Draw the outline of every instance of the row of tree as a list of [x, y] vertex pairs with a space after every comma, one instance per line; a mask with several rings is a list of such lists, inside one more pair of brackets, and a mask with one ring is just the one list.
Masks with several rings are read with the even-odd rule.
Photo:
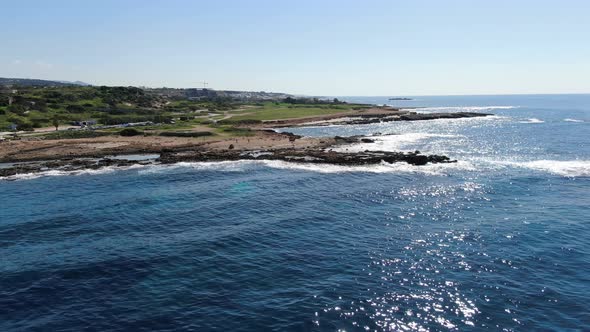
[[341, 101], [336, 98], [331, 99], [321, 99], [317, 98], [301, 97], [296, 98], [294, 97], [290, 97], [290, 96], [282, 100], [282, 102], [290, 104], [345, 104], [345, 102]]

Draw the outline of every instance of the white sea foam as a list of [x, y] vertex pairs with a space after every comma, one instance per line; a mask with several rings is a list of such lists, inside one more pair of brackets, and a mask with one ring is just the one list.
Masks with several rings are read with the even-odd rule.
[[486, 111], [502, 109], [515, 109], [521, 106], [447, 106], [445, 107], [427, 107], [411, 108], [401, 109], [407, 111], [430, 112], [450, 111], [457, 112], [471, 112]]
[[104, 174], [126, 169], [135, 168], [140, 168], [137, 174], [142, 175], [165, 173], [179, 169], [208, 170], [226, 172], [245, 172], [264, 167], [287, 170], [304, 171], [327, 174], [346, 173], [371, 173], [414, 174], [435, 175], [444, 176], [453, 171], [475, 171], [476, 169], [471, 163], [464, 161], [460, 161], [456, 163], [440, 164], [429, 164], [421, 166], [416, 166], [401, 162], [392, 164], [384, 162], [376, 165], [358, 166], [345, 166], [325, 164], [316, 164], [291, 162], [271, 160], [240, 160], [238, 161], [208, 162], [184, 162], [166, 165], [158, 164], [136, 167], [106, 167], [98, 170], [66, 171], [59, 171], [55, 170], [36, 173], [19, 174], [11, 177], [0, 178], [0, 180], [27, 180], [50, 176], [68, 176], [100, 174]]
[[586, 122], [583, 120], [569, 118], [565, 118], [567, 119], [562, 120], [566, 122], [572, 122], [579, 123]]
[[521, 121], [519, 121], [519, 123], [528, 124], [538, 124], [546, 122], [542, 120], [537, 118], [529, 118], [529, 119]]
[[16, 180], [27, 180], [34, 179], [42, 177], [65, 176], [69, 175], [73, 176], [86, 175], [90, 175], [105, 174], [110, 173], [121, 170], [137, 169], [141, 168], [148, 167], [147, 165], [137, 165], [125, 166], [121, 167], [117, 166], [111, 166], [105, 167], [98, 169], [86, 169], [70, 171], [58, 170], [51, 170], [33, 173], [25, 173], [17, 174], [12, 176], [4, 177], [0, 177], [0, 181], [5, 180], [11, 181]]
[[394, 163], [389, 163], [383, 162], [377, 165], [359, 166], [346, 166], [323, 164], [315, 164], [295, 163], [280, 161], [265, 161], [264, 164], [269, 167], [281, 169], [298, 170], [322, 173], [374, 173], [407, 173], [431, 175], [447, 175], [449, 172], [461, 170], [466, 171], [475, 169], [471, 163], [462, 161], [456, 163], [440, 164], [429, 164], [421, 166], [416, 166], [408, 164], [404, 162]]
[[246, 171], [262, 163], [262, 161], [252, 160], [241, 160], [239, 161], [230, 161], [208, 162], [180, 162], [172, 164], [159, 164], [151, 165], [139, 171], [139, 174], [152, 174], [166, 172], [172, 170], [186, 168], [198, 170], [213, 170], [227, 172], [239, 172]]
[[518, 160], [518, 157], [514, 156], [513, 158], [507, 159], [497, 159], [486, 157], [466, 157], [467, 163], [473, 166], [471, 170], [482, 172], [494, 172], [509, 168], [518, 168], [544, 172], [567, 177], [586, 177], [590, 176], [590, 160], [542, 160], [522, 161]]
[[330, 174], [335, 173], [412, 173], [434, 175], [445, 175], [448, 171], [457, 170], [475, 170], [471, 164], [467, 162], [463, 162], [444, 164], [430, 164], [422, 166], [416, 166], [408, 164], [404, 162], [390, 164], [385, 162], [376, 165], [358, 166], [347, 166], [324, 164], [301, 163], [273, 160], [240, 160], [238, 161], [208, 162], [185, 162], [168, 165], [154, 165], [139, 172], [141, 174], [149, 174], [165, 172], [175, 169], [186, 168], [201, 170], [210, 170], [226, 172], [241, 172], [250, 171], [257, 168], [268, 167], [277, 169], [305, 171]]
[[510, 161], [472, 159], [474, 160], [461, 160], [455, 163], [441, 164], [429, 164], [421, 166], [415, 166], [403, 162], [390, 164], [385, 162], [376, 165], [358, 166], [345, 166], [325, 164], [315, 164], [268, 160], [248, 160], [213, 162], [182, 162], [174, 164], [165, 164], [137, 165], [122, 167], [107, 167], [96, 170], [86, 170], [68, 171], [52, 170], [43, 172], [20, 174], [0, 179], [1, 180], [28, 180], [42, 177], [92, 175], [112, 173], [121, 170], [138, 169], [138, 175], [144, 175], [164, 173], [180, 169], [207, 170], [226, 172], [245, 172], [266, 167], [287, 170], [304, 171], [327, 174], [342, 173], [365, 173], [418, 174], [444, 176], [458, 172], [471, 172], [495, 170], [507, 167], [515, 167], [541, 171], [568, 177], [585, 177], [590, 176], [590, 160], [559, 161], [555, 160], [543, 160], [522, 162]]
[[387, 135], [370, 138], [374, 140], [374, 143], [358, 143], [342, 146], [334, 149], [335, 151], [344, 152], [359, 152], [367, 150], [372, 151], [400, 151], [415, 150], [406, 148], [409, 145], [414, 144], [420, 141], [435, 138], [463, 138], [463, 135], [442, 134], [422, 133], [419, 132], [415, 133], [408, 133], [393, 135]]
[[544, 171], [554, 174], [569, 177], [586, 177], [590, 176], [590, 160], [573, 160], [569, 161], [551, 160], [536, 160], [538, 161], [533, 161], [514, 163], [515, 166], [522, 167], [535, 170]]

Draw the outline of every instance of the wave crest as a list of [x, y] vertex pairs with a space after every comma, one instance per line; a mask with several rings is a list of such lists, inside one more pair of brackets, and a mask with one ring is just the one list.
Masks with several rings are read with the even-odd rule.
[[546, 121], [536, 118], [532, 118], [522, 121], [518, 122], [520, 123], [527, 124], [538, 124], [543, 123]]
[[545, 171], [554, 174], [569, 177], [586, 177], [590, 176], [590, 160], [576, 160], [570, 161], [548, 160], [539, 160], [535, 161], [531, 161], [527, 162], [517, 163], [517, 166], [523, 167], [535, 170]]
[[60, 170], [49, 170], [40, 172], [30, 173], [23, 173], [10, 176], [6, 177], [0, 177], [0, 181], [5, 180], [9, 181], [20, 180], [30, 180], [42, 177], [65, 176], [70, 175], [74, 176], [83, 175], [92, 175], [105, 174], [114, 172], [122, 170], [137, 169], [141, 168], [148, 167], [148, 165], [143, 165], [135, 164], [137, 165], [125, 166], [109, 166], [98, 169], [85, 169], [68, 171]]

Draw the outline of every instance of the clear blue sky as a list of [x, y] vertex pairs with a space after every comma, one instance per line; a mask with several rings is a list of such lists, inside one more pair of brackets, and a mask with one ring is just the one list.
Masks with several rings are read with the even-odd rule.
[[443, 1], [349, 0], [249, 1], [111, 0], [89, 1], [45, 1], [3, 1], [0, 25], [0, 76], [86, 81], [93, 84], [186, 87], [201, 86], [200, 81], [208, 81], [211, 88], [276, 91], [316, 95], [424, 95], [447, 94], [550, 93], [590, 93], [590, 1], [582, 0]]

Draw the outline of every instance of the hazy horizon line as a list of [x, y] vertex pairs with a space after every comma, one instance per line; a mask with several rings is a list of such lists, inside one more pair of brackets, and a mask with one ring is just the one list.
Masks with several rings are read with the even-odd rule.
[[209, 87], [177, 87], [161, 86], [133, 85], [115, 84], [111, 85], [107, 84], [95, 84], [84, 81], [80, 79], [72, 80], [56, 79], [21, 77], [0, 77], [0, 78], [13, 79], [39, 80], [57, 82], [79, 82], [87, 84], [90, 86], [131, 87], [136, 87], [152, 89], [166, 88], [173, 89], [205, 89], [223, 91], [265, 92], [270, 93], [282, 93], [296, 96], [319, 97], [390, 97], [432, 97], [455, 96], [505, 96], [534, 95], [590, 95], [590, 91], [586, 92], [539, 92], [517, 93], [463, 93], [441, 94], [402, 94], [380, 95], [353, 95], [331, 94], [317, 94], [297, 93], [282, 91], [275, 91], [259, 89], [257, 90], [252, 89], [246, 90], [226, 88], [222, 88], [218, 89]]

